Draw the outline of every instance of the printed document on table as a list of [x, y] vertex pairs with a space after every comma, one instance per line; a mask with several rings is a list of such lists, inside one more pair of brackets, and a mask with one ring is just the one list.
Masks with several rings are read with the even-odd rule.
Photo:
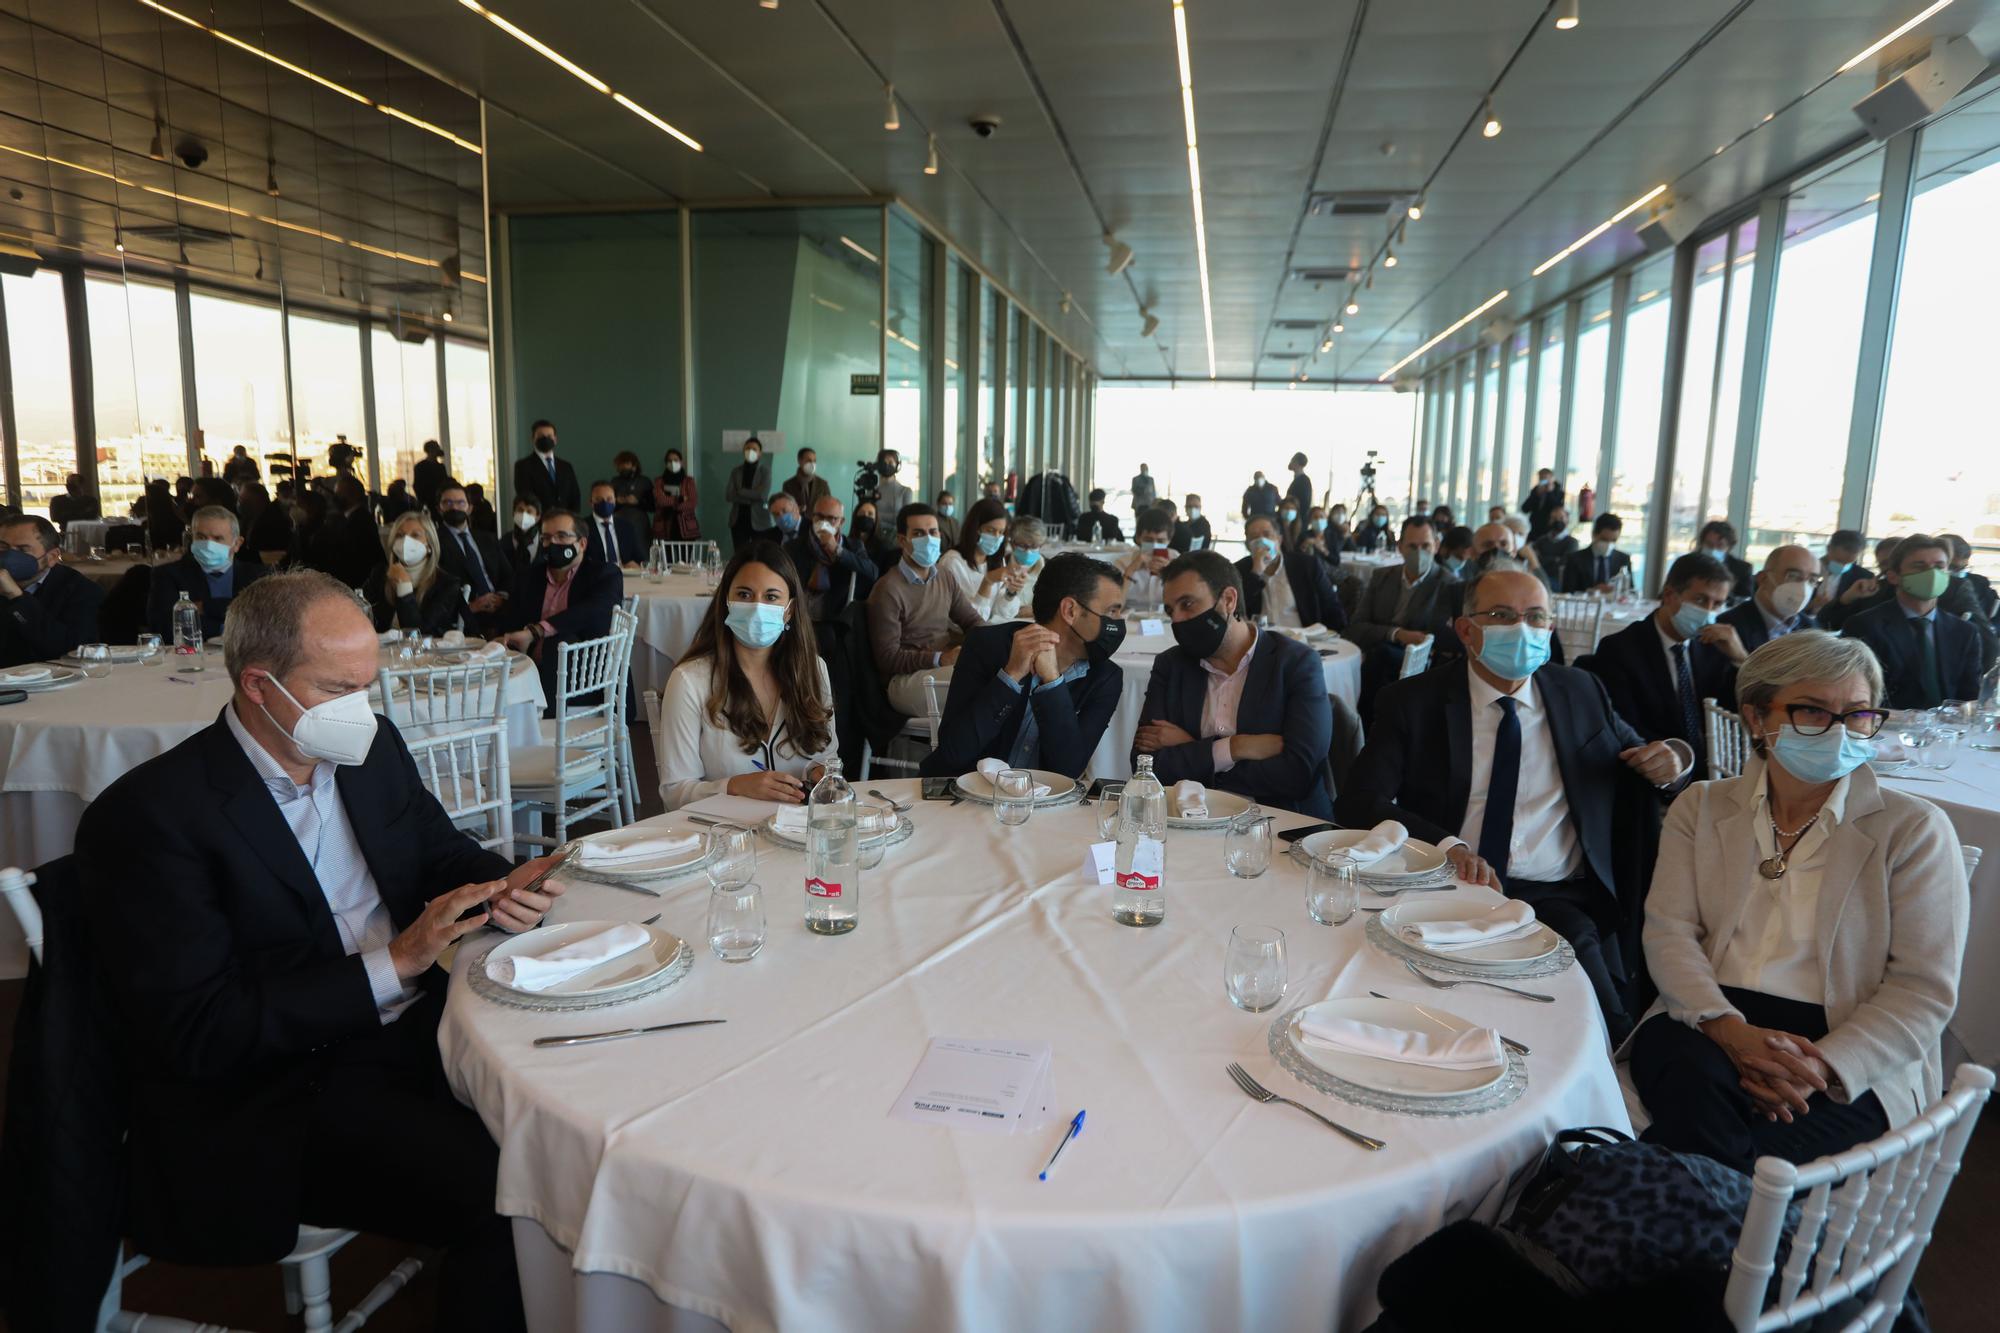
[[894, 1117], [914, 1122], [1007, 1135], [1023, 1123], [1040, 1125], [1051, 1096], [1052, 1049], [1047, 1042], [1014, 1042], [936, 1037], [889, 1113]]

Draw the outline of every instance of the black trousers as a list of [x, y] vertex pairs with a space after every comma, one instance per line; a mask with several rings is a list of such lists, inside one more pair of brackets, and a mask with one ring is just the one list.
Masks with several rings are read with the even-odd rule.
[[339, 1045], [309, 1078], [302, 1113], [309, 1142], [303, 1182], [303, 1219], [315, 1225], [358, 1230], [443, 1249], [436, 1328], [501, 1333], [525, 1328], [509, 1219], [495, 1212], [498, 1150], [477, 1113], [457, 1101], [446, 1083], [436, 1041], [443, 996], [430, 992], [381, 1032]]
[[1372, 724], [1375, 700], [1381, 689], [1399, 679], [1405, 650], [1403, 645], [1385, 640], [1365, 650], [1361, 670], [1361, 681], [1357, 704], [1358, 711], [1365, 724]]
[[[1722, 1047], [1699, 1030], [1661, 1013], [1641, 1026], [1630, 1053], [1633, 1082], [1653, 1120], [1641, 1138], [1678, 1151], [1700, 1153], [1748, 1173], [1759, 1156], [1776, 1156], [1799, 1165], [1852, 1147], [1887, 1132], [1887, 1117], [1873, 1091], [1843, 1104], [1820, 1092], [1808, 1097], [1808, 1113], [1789, 1124], [1767, 1121], [1740, 1085], [1736, 1068]], [[1794, 1033], [1816, 1041], [1827, 1034], [1826, 1012], [1818, 1005], [1726, 987], [1724, 994], [1752, 1025]]]
[[1629, 978], [1618, 936], [1618, 905], [1610, 893], [1591, 876], [1581, 879], [1554, 883], [1507, 879], [1505, 890], [1507, 896], [1529, 903], [1538, 918], [1569, 942], [1598, 999], [1614, 1049], [1631, 1033], [1634, 1022], [1623, 999]]

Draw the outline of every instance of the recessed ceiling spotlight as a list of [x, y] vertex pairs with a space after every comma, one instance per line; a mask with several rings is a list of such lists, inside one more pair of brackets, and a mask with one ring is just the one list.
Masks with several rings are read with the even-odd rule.
[[884, 86], [887, 105], [883, 128], [887, 131], [896, 131], [900, 129], [900, 119], [893, 84], [889, 84]]
[[939, 171], [939, 160], [935, 135], [931, 135], [929, 139], [927, 160], [922, 173], [934, 177]]
[[1503, 128], [1495, 110], [1490, 94], [1484, 101], [1482, 117], [1482, 135], [1489, 139], [1499, 136]]
[[1344, 333], [1345, 329], [1344, 323], [1337, 321], [1332, 325], [1332, 332], [1336, 334]]
[[[454, 316], [450, 310], [444, 310], [441, 316], [443, 322], [451, 324], [454, 320]], [[775, 8], [776, 6], [774, 3], [766, 7]]]
[[1572, 30], [1580, 25], [1580, 0], [1559, 0], [1553, 25], [1560, 30]]
[[1349, 316], [1358, 315], [1360, 308], [1356, 301], [1350, 300], [1345, 307], [1345, 314]]

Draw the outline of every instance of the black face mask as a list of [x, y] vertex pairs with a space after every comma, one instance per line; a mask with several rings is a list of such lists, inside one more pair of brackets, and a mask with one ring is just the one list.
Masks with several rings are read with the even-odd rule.
[[575, 544], [545, 543], [543, 547], [543, 559], [550, 568], [557, 569], [566, 568], [575, 561], [579, 550]]
[[539, 452], [545, 454], [553, 453], [556, 447], [554, 437], [538, 437], [535, 442], [535, 449]]
[[1208, 611], [1173, 624], [1172, 633], [1178, 646], [1200, 659], [1209, 658], [1221, 649], [1231, 621], [1216, 607], [1211, 607]]
[[1111, 618], [1086, 608], [1082, 608], [1099, 619], [1099, 629], [1095, 638], [1085, 642], [1087, 659], [1094, 665], [1100, 665], [1110, 660], [1119, 649], [1125, 639], [1128, 626], [1122, 618]]
[[876, 520], [871, 518], [857, 517], [853, 522], [852, 528], [854, 533], [858, 535], [865, 535], [872, 534], [876, 528]]
[[442, 512], [444, 521], [448, 526], [455, 528], [462, 528], [467, 524], [469, 516], [466, 511], [458, 510], [447, 510]]

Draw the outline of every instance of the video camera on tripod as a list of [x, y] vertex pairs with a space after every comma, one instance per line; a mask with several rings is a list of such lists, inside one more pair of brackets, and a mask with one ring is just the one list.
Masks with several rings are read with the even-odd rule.
[[1355, 502], [1349, 513], [1358, 517], [1369, 513], [1377, 504], [1375, 485], [1377, 470], [1375, 462], [1380, 452], [1370, 448], [1360, 469], [1360, 485]]
[[880, 488], [879, 484], [884, 474], [877, 463], [863, 461], [857, 463], [853, 486], [855, 504], [872, 503], [879, 501]]

